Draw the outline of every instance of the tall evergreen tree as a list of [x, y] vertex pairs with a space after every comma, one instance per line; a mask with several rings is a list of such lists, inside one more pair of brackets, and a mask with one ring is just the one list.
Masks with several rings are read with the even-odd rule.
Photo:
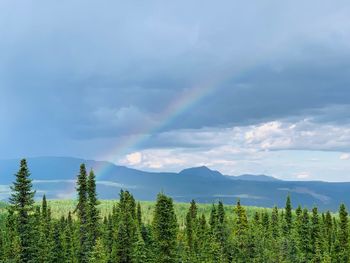
[[237, 262], [245, 262], [248, 248], [248, 221], [245, 209], [243, 206], [242, 207], [239, 199], [234, 210], [235, 214], [234, 226], [235, 244], [235, 258]]
[[339, 210], [339, 225], [338, 240], [340, 248], [340, 263], [350, 262], [349, 261], [349, 226], [348, 213], [344, 204], [341, 204]]
[[311, 229], [310, 230], [311, 234], [310, 238], [311, 244], [311, 252], [314, 258], [317, 257], [318, 259], [319, 255], [318, 254], [320, 253], [321, 247], [323, 243], [321, 240], [320, 226], [320, 222], [318, 212], [317, 206], [312, 209], [311, 225]]
[[70, 211], [69, 211], [65, 227], [63, 231], [64, 231], [63, 240], [63, 252], [66, 263], [74, 263], [75, 261], [75, 255], [74, 238], [74, 234], [73, 221], [72, 216]]
[[11, 188], [12, 192], [10, 199], [11, 208], [15, 213], [18, 221], [17, 228], [18, 233], [19, 237], [21, 250], [20, 254], [20, 258], [21, 262], [26, 263], [32, 261], [31, 247], [32, 231], [30, 221], [30, 217], [34, 207], [34, 199], [35, 191], [32, 190], [32, 182], [30, 178], [30, 173], [25, 159], [22, 159], [20, 163], [20, 168], [16, 175], [16, 180]]
[[330, 256], [332, 248], [333, 240], [333, 225], [331, 213], [328, 211], [327, 211], [323, 225], [324, 229], [324, 234], [326, 251]]
[[97, 196], [96, 187], [96, 181], [94, 172], [91, 170], [88, 177], [87, 184], [88, 205], [87, 216], [87, 226], [89, 238], [89, 250], [93, 250], [92, 249], [95, 245], [96, 241], [99, 236], [99, 222], [100, 218], [99, 211], [97, 207], [99, 204]]
[[284, 216], [285, 222], [285, 229], [286, 233], [290, 233], [292, 226], [292, 209], [290, 195], [288, 195], [287, 198], [285, 208], [285, 214], [284, 212], [285, 218]]
[[137, 204], [137, 219], [138, 227], [141, 231], [142, 227], [142, 211], [141, 206], [139, 201]]
[[185, 221], [186, 229], [186, 235], [187, 245], [190, 251], [190, 252], [194, 252], [194, 251], [196, 247], [196, 240], [197, 220], [197, 206], [195, 201], [193, 200], [192, 200], [188, 211], [186, 217], [186, 223]]
[[80, 168], [80, 172], [78, 176], [77, 183], [78, 203], [76, 209], [79, 222], [79, 250], [78, 255], [80, 263], [87, 263], [89, 259], [90, 246], [89, 245], [89, 238], [88, 225], [89, 221], [88, 216], [88, 195], [87, 174], [85, 164], [81, 164]]
[[299, 225], [297, 226], [298, 228], [298, 246], [300, 250], [300, 259], [298, 259], [302, 262], [309, 262], [311, 254], [310, 233], [310, 222], [308, 210], [306, 208], [302, 210], [302, 214], [300, 216]]
[[160, 263], [171, 263], [177, 261], [176, 249], [177, 243], [177, 239], [176, 241], [178, 227], [172, 199], [168, 197], [161, 192], [157, 197], [157, 201], [155, 207], [153, 222], [153, 233], [156, 244], [157, 256], [157, 261]]
[[53, 257], [52, 261], [56, 263], [64, 263], [66, 262], [64, 256], [64, 250], [61, 237], [61, 230], [60, 226], [58, 222], [56, 222], [53, 227], [53, 249], [52, 251]]
[[90, 255], [89, 262], [92, 263], [104, 263], [108, 262], [108, 257], [103, 243], [101, 239], [102, 238], [98, 238], [94, 246], [91, 254]]
[[41, 228], [40, 235], [38, 245], [39, 248], [40, 260], [39, 262], [45, 263], [50, 262], [52, 262], [53, 258], [53, 245], [54, 247], [53, 233], [51, 223], [51, 213], [47, 203], [46, 197], [45, 193], [43, 196], [41, 208], [41, 215], [40, 230]]
[[115, 240], [112, 250], [112, 261], [120, 263], [127, 263], [132, 262], [133, 258], [133, 254], [135, 246], [137, 239], [137, 225], [135, 215], [135, 201], [132, 195], [127, 191], [120, 191], [120, 199], [118, 207], [119, 211], [117, 228], [114, 240]]

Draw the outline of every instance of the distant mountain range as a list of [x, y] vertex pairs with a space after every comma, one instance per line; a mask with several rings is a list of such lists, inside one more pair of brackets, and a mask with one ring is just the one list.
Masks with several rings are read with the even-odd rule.
[[[27, 158], [34, 186], [37, 191], [36, 197], [40, 198], [45, 192], [48, 197], [54, 199], [75, 198], [75, 183], [80, 164], [85, 162], [87, 169], [94, 169], [97, 179], [98, 194], [101, 199], [117, 199], [121, 188], [130, 190], [138, 200], [154, 200], [158, 192], [162, 191], [171, 196], [177, 201], [188, 202], [193, 199], [199, 202], [209, 203], [220, 200], [226, 203], [233, 203], [240, 199], [243, 204], [268, 207], [276, 205], [280, 207], [284, 206], [286, 196], [290, 194], [295, 205], [300, 204], [307, 207], [317, 206], [321, 209], [336, 210], [342, 201], [350, 207], [350, 183], [335, 183], [315, 181], [284, 181], [265, 175], [254, 175], [246, 174], [239, 176], [227, 176], [203, 166], [186, 169], [178, 173], [164, 172], [147, 172], [116, 165], [109, 162], [105, 162], [66, 157], [40, 157], [40, 158]], [[0, 200], [6, 200], [10, 192], [9, 186], [14, 180], [14, 174], [18, 171], [19, 160], [0, 160]]]

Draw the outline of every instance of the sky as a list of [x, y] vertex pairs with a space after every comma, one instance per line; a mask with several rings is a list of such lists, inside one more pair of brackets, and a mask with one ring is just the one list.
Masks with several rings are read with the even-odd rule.
[[2, 0], [0, 6], [0, 159], [42, 156], [68, 156], [110, 161], [118, 164], [149, 171], [179, 171], [185, 168], [204, 165], [228, 175], [237, 175], [246, 173], [265, 174], [288, 180], [350, 181], [350, 15], [349, 1], [181, 1], [43, 1], [30, 1]]

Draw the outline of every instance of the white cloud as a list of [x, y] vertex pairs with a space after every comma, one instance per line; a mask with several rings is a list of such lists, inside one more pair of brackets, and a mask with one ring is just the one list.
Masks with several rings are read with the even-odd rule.
[[165, 148], [175, 145], [178, 147], [189, 148], [195, 147], [216, 149], [218, 147], [225, 147], [238, 152], [247, 150], [252, 151], [281, 150], [308, 150], [331, 151], [343, 151], [350, 148], [350, 125], [323, 124], [314, 122], [310, 118], [295, 122], [281, 120], [246, 126], [238, 126], [230, 128], [214, 128], [188, 129], [162, 133], [151, 140], [149, 145], [160, 145]]
[[140, 152], [136, 152], [126, 155], [126, 163], [130, 165], [136, 165], [141, 163], [142, 161], [142, 153]]
[[302, 172], [296, 175], [296, 178], [301, 179], [306, 179], [310, 177], [310, 174], [307, 172]]
[[350, 154], [344, 153], [343, 149], [350, 149], [350, 125], [324, 124], [313, 122], [310, 118], [295, 122], [280, 120], [263, 123], [256, 125], [240, 126], [229, 128], [213, 128], [189, 129], [162, 133], [157, 137], [150, 139], [149, 145], [159, 145], [159, 148], [145, 148], [123, 157], [119, 163], [139, 169], [148, 170], [179, 171], [185, 168], [204, 165], [228, 175], [237, 175], [245, 173], [260, 174], [266, 174], [289, 180], [302, 179], [314, 180], [314, 179], [335, 181], [339, 180], [346, 181], [350, 179], [345, 177], [350, 168], [347, 162], [341, 162], [340, 159], [350, 158]]
[[346, 153], [343, 154], [339, 156], [341, 157], [339, 157], [341, 161], [342, 160], [349, 160], [350, 158], [350, 154]]

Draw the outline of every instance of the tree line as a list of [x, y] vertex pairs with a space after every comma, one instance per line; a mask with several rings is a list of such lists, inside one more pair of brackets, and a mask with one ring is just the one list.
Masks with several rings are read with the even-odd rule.
[[256, 212], [252, 218], [248, 218], [245, 207], [238, 200], [234, 208], [235, 219], [228, 220], [222, 201], [212, 205], [210, 217], [198, 213], [196, 201], [191, 201], [183, 226], [179, 225], [174, 211], [173, 200], [162, 192], [158, 194], [151, 223], [145, 224], [142, 219], [142, 208], [130, 192], [121, 190], [119, 200], [108, 215], [102, 217], [98, 208], [99, 202], [96, 190], [96, 183], [94, 171], [87, 172], [85, 165], [81, 165], [77, 180], [77, 195], [78, 201], [75, 210], [58, 219], [52, 217], [50, 208], [44, 194], [40, 207], [36, 205], [34, 198], [35, 194], [26, 160], [22, 159], [13, 187], [4, 224], [0, 224], [0, 262], [71, 263], [138, 263], [147, 262], [165, 263], [186, 262], [190, 263], [269, 262], [334, 262], [341, 263], [350, 262], [348, 213], [344, 204], [340, 205], [339, 212], [336, 216], [328, 212], [321, 214], [315, 206], [311, 211], [299, 206], [293, 211], [290, 197], [288, 195], [284, 209], [273, 208], [271, 212]]

